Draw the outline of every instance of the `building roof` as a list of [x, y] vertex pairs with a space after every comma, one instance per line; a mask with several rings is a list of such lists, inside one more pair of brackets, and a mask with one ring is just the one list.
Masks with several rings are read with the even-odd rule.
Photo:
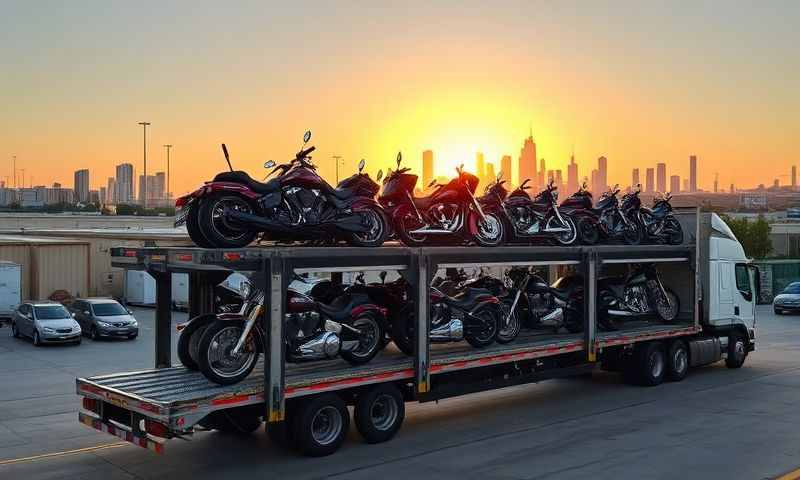
[[4, 234], [0, 231], [0, 245], [88, 245], [88, 242], [72, 239], [49, 237], [15, 234], [17, 235]]
[[49, 238], [53, 240], [58, 236], [64, 241], [68, 241], [64, 238], [78, 239], [83, 238], [101, 238], [127, 240], [166, 240], [191, 242], [185, 228], [147, 228], [143, 229], [125, 228], [88, 228], [66, 229], [36, 229], [10, 230], [0, 230], [0, 237], [31, 238]]

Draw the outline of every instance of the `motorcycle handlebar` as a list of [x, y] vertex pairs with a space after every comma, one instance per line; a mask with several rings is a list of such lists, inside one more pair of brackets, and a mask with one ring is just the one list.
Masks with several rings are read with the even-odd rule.
[[312, 146], [307, 149], [303, 150], [302, 150], [297, 154], [297, 158], [304, 158], [314, 151], [315, 151], [316, 147]]

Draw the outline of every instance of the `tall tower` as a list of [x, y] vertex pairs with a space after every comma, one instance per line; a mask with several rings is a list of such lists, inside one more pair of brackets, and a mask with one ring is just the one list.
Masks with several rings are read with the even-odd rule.
[[504, 155], [501, 160], [501, 170], [503, 179], [507, 181], [508, 185], [513, 183], [512, 172], [512, 157], [509, 155]]
[[475, 174], [479, 179], [479, 184], [482, 186], [486, 184], [486, 175], [485, 177], [486, 168], [484, 156], [482, 152], [477, 152], [476, 155], [476, 167], [475, 165], [476, 170]]
[[74, 172], [74, 188], [76, 201], [82, 203], [89, 203], [89, 169], [82, 169]]
[[607, 159], [604, 155], [598, 158], [598, 185], [601, 191], [605, 191], [609, 188], [608, 184], [607, 163]]
[[670, 193], [674, 194], [680, 192], [680, 177], [677, 175], [672, 175], [670, 178]]
[[632, 170], [632, 177], [631, 188], [635, 189], [639, 184], [640, 186], [640, 172], [639, 168], [635, 168], [633, 169]]
[[530, 179], [530, 183], [538, 184], [536, 163], [537, 159], [536, 146], [531, 133], [525, 140], [520, 153], [518, 168], [518, 176], [517, 180], [519, 184], [523, 183], [525, 179]]
[[652, 168], [647, 168], [646, 171], [646, 175], [645, 192], [652, 193], [654, 190], [654, 169]]
[[131, 203], [134, 199], [134, 176], [133, 165], [129, 163], [124, 163], [116, 166], [115, 204], [124, 204]]
[[574, 154], [570, 157], [570, 162], [567, 168], [567, 183], [565, 195], [570, 195], [578, 190], [579, 186], [578, 185], [578, 166], [576, 162], [575, 164]]
[[656, 185], [657, 191], [662, 193], [666, 191], [666, 163], [657, 163], [656, 170]]
[[547, 181], [546, 176], [546, 168], [545, 159], [541, 157], [540, 162], [538, 176], [538, 186], [539, 190], [543, 189], [543, 188]]
[[689, 158], [690, 167], [689, 180], [689, 191], [693, 193], [697, 191], [697, 159], [696, 155], [691, 155]]
[[422, 161], [423, 165], [422, 172], [422, 183], [423, 187], [427, 187], [427, 186], [431, 181], [434, 177], [433, 154], [432, 150], [425, 150], [422, 154]]
[[791, 168], [791, 186], [792, 190], [796, 190], [797, 184], [796, 182], [797, 178], [797, 168], [794, 164]]

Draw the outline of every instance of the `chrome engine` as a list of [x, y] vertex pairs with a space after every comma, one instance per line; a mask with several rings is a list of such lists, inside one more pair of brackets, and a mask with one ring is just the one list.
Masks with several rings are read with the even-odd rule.
[[650, 311], [650, 307], [647, 298], [647, 292], [644, 286], [639, 285], [626, 288], [624, 294], [624, 301], [628, 309], [632, 312], [642, 314]]
[[432, 306], [432, 326], [430, 336], [431, 342], [441, 343], [448, 342], [456, 342], [463, 339], [463, 313], [451, 310], [442, 304]]

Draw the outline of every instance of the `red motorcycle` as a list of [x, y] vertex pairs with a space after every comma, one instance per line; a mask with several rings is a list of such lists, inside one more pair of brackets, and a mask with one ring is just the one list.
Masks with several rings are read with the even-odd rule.
[[[267, 177], [277, 173], [276, 177], [264, 183], [254, 180], [245, 171], [233, 171], [227, 150], [223, 143], [223, 151], [230, 170], [216, 175], [213, 181], [176, 201], [176, 226], [186, 224], [189, 236], [200, 247], [236, 248], [249, 245], [260, 232], [275, 240], [317, 239], [321, 238], [342, 239], [355, 246], [373, 247], [382, 245], [389, 233], [390, 226], [384, 211], [374, 198], [380, 187], [363, 172], [364, 162], [360, 162], [358, 175], [350, 178], [343, 188], [333, 188], [318, 175], [310, 156], [315, 147], [302, 148], [288, 164], [278, 165], [269, 160], [264, 167], [273, 169]], [[310, 130], [304, 137], [304, 147], [311, 138]]]
[[[460, 243], [471, 240], [480, 246], [497, 246], [504, 242], [504, 229], [498, 214], [485, 212], [473, 194], [480, 180], [474, 175], [463, 170], [463, 166], [457, 168], [458, 176], [446, 184], [437, 186], [430, 196], [417, 198], [413, 196], [418, 176], [409, 173], [409, 168], [400, 168], [402, 157], [398, 152], [397, 161], [397, 170], [388, 174], [384, 182], [383, 191], [379, 197], [378, 201], [391, 217], [398, 237], [406, 246], [419, 246], [429, 244], [439, 240]], [[434, 180], [429, 186], [436, 185]]]

